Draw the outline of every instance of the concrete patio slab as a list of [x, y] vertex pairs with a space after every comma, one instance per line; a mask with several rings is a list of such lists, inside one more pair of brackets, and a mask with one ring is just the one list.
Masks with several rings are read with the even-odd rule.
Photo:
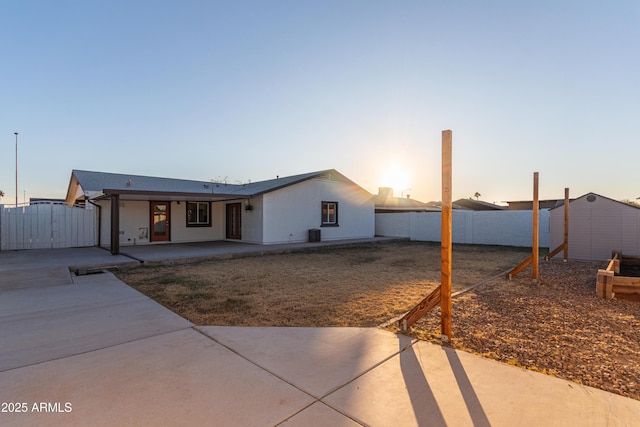
[[85, 248], [45, 249], [10, 251], [0, 251], [0, 272], [11, 270], [27, 270], [35, 268], [63, 266], [63, 267], [86, 266], [106, 266], [124, 264], [136, 264], [136, 261], [122, 255], [115, 256], [106, 250], [95, 247], [87, 247]]
[[149, 298], [120, 281], [111, 273], [94, 274], [85, 276], [77, 276], [70, 274], [67, 269], [66, 284], [59, 283], [41, 282], [37, 289], [23, 288], [4, 290], [0, 302], [0, 320], [6, 320], [10, 316], [32, 317], [35, 312], [41, 315], [58, 310], [73, 310], [86, 305], [102, 305], [117, 304], [128, 301], [148, 299]]
[[[274, 426], [313, 403], [313, 398], [263, 370], [196, 331], [189, 329], [141, 340], [75, 356], [0, 373], [0, 402], [24, 402], [28, 404], [28, 413], [0, 413], [0, 425], [127, 426], [161, 426], [165, 425], [206, 426]], [[57, 403], [63, 413], [41, 413], [32, 411], [33, 403]]]
[[345, 415], [338, 412], [323, 403], [317, 402], [295, 415], [280, 425], [283, 427], [305, 427], [316, 426], [339, 427], [357, 427], [361, 425]]
[[58, 267], [47, 267], [13, 270], [6, 270], [0, 271], [0, 291], [33, 287], [67, 285], [72, 283], [71, 273], [66, 266], [60, 266]]
[[294, 328], [258, 327], [248, 328], [226, 327], [197, 327], [197, 329], [266, 370], [314, 396], [320, 398], [348, 383], [383, 361], [397, 354], [413, 342], [410, 338], [373, 328]]
[[2, 341], [0, 348], [0, 371], [6, 370], [77, 354], [148, 337], [191, 327], [191, 323], [119, 281], [109, 273], [78, 278], [79, 284], [9, 290], [3, 291], [0, 300], [0, 334]]
[[440, 426], [538, 426], [542, 425], [593, 426], [609, 425], [624, 426], [636, 425], [640, 416], [640, 402], [578, 384], [503, 364], [425, 342], [418, 342], [397, 356], [387, 361], [324, 399], [327, 404], [351, 416], [365, 425]]

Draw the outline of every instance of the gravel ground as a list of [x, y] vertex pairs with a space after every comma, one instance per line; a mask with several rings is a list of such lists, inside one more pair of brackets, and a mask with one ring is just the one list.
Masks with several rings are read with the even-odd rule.
[[[632, 398], [640, 401], [640, 302], [598, 299], [595, 294], [595, 273], [602, 263], [549, 261], [540, 263], [540, 274], [537, 284], [532, 281], [530, 267], [512, 280], [495, 279], [453, 299], [452, 305], [453, 321], [453, 340], [447, 345], [513, 365], [537, 371]], [[408, 333], [417, 338], [440, 343], [440, 311], [436, 308], [416, 324]]]

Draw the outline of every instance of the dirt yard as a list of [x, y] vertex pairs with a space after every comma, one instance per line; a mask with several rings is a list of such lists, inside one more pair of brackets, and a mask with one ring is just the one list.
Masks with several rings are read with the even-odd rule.
[[[121, 270], [116, 274], [123, 280], [198, 325], [290, 326], [378, 326], [410, 309], [440, 283], [440, 248], [438, 244], [411, 242], [390, 242], [265, 256], [210, 261], [192, 264], [135, 267]], [[511, 281], [495, 279], [453, 299], [453, 339], [450, 346], [504, 362], [596, 387], [640, 400], [640, 304], [636, 302], [603, 300], [595, 297], [595, 273], [602, 265], [597, 263], [540, 261], [540, 281], [533, 284], [529, 268]], [[526, 249], [484, 246], [455, 245], [453, 251], [453, 292], [514, 267], [531, 252]], [[418, 338], [440, 343], [439, 310], [435, 309], [408, 333]]]

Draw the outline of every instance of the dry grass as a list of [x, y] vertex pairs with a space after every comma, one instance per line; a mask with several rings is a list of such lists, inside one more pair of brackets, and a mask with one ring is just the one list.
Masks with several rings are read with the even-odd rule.
[[[118, 275], [121, 279], [194, 323], [201, 325], [289, 326], [376, 326], [408, 310], [433, 289], [440, 282], [440, 244], [412, 242], [390, 242], [256, 257], [219, 260], [183, 265], [138, 267], [121, 271]], [[515, 248], [470, 246], [461, 245], [455, 247], [454, 256], [455, 270], [453, 275], [454, 291], [500, 272], [516, 264], [527, 256], [527, 250]]]

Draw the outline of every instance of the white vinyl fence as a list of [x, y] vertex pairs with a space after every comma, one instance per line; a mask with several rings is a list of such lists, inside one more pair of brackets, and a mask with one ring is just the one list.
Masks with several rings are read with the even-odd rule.
[[[452, 237], [453, 243], [528, 247], [532, 245], [532, 211], [520, 210], [480, 211], [473, 211], [453, 210], [452, 215]], [[410, 240], [439, 242], [441, 238], [441, 212], [411, 212], [407, 213], [376, 213], [376, 235], [381, 236], [410, 238]], [[549, 247], [549, 209], [539, 209], [539, 247]]]
[[96, 210], [56, 204], [36, 204], [20, 207], [0, 205], [0, 250], [43, 249], [96, 246], [97, 242], [96, 219]]

